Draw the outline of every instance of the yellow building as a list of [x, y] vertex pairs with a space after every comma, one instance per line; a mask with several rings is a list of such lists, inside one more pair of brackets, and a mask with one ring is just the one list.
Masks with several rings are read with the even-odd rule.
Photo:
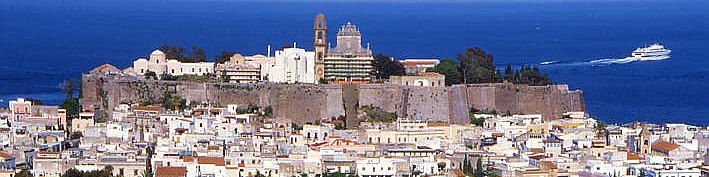
[[439, 122], [417, 121], [399, 121], [397, 124], [396, 129], [387, 130], [377, 129], [366, 129], [364, 135], [365, 141], [371, 144], [414, 144], [418, 142], [432, 140], [447, 140], [456, 143], [462, 143], [464, 132], [470, 129], [470, 127], [457, 125], [448, 125], [447, 123]]
[[372, 63], [374, 59], [372, 56], [372, 52], [369, 47], [365, 48], [361, 46], [361, 34], [358, 28], [349, 22], [341, 27], [337, 35], [337, 45], [335, 48], [327, 50], [324, 60], [324, 78], [331, 83], [342, 84], [364, 84], [372, 82], [372, 74], [374, 70]]

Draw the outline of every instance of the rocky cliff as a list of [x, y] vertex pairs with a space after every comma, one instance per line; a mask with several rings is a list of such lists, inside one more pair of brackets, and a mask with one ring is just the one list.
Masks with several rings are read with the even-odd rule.
[[471, 108], [506, 112], [532, 114], [542, 114], [545, 119], [560, 118], [563, 112], [572, 111], [585, 111], [583, 96], [581, 91], [569, 91], [566, 85], [539, 86], [517, 85], [509, 83], [457, 85], [446, 87], [427, 87], [372, 84], [358, 85], [323, 85], [301, 84], [241, 84], [162, 81], [148, 81], [134, 78], [115, 76], [108, 76], [87, 75], [82, 76], [82, 104], [84, 109], [109, 110], [120, 103], [141, 102], [160, 102], [165, 94], [176, 94], [189, 101], [208, 102], [218, 105], [236, 104], [241, 106], [257, 105], [263, 107], [272, 106], [275, 117], [291, 119], [302, 123], [320, 118], [345, 116], [351, 119], [356, 116], [356, 109], [362, 106], [377, 107], [389, 112], [394, 112], [401, 117], [409, 119], [425, 119], [443, 121], [458, 124], [469, 124], [468, 112]]

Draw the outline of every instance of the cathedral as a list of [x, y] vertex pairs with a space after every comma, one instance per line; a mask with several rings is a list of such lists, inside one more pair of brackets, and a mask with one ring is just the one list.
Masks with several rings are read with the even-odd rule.
[[315, 16], [314, 31], [314, 47], [316, 55], [316, 78], [335, 84], [366, 84], [372, 81], [374, 72], [372, 52], [367, 44], [366, 48], [362, 47], [361, 34], [358, 28], [353, 24], [349, 22], [341, 27], [338, 32], [336, 38], [336, 47], [331, 49], [329, 44], [326, 45], [327, 27], [325, 17], [322, 13]]

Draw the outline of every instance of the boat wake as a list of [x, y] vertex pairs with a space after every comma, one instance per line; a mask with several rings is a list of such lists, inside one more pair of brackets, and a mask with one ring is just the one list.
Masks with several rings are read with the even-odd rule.
[[577, 62], [565, 62], [551, 61], [547, 61], [539, 63], [539, 65], [554, 66], [606, 66], [616, 64], [626, 64], [634, 62], [647, 61], [651, 61], [664, 60], [670, 58], [669, 56], [658, 56], [656, 57], [646, 57], [640, 58], [636, 57], [614, 58], [598, 59], [589, 61]]

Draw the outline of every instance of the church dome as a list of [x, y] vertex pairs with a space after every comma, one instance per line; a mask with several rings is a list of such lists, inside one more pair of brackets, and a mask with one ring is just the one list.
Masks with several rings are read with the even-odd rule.
[[150, 54], [153, 55], [165, 55], [163, 54], [165, 53], [160, 50], [155, 50]]
[[342, 26], [339, 31], [337, 35], [338, 36], [361, 36], [360, 32], [359, 31], [355, 25], [350, 22], [346, 23], [348, 24]]

